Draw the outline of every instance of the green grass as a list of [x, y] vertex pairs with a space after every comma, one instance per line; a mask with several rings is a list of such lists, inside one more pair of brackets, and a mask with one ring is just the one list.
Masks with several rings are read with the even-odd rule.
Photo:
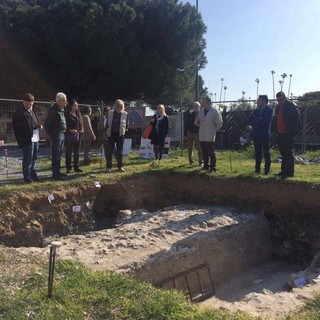
[[[9, 184], [5, 187], [0, 187], [0, 197], [5, 197], [13, 192], [30, 191], [34, 191], [46, 189], [52, 189], [68, 185], [76, 185], [90, 183], [98, 180], [102, 182], [107, 181], [114, 181], [136, 174], [153, 172], [174, 173], [197, 175], [198, 174], [206, 174], [224, 178], [255, 179], [262, 180], [277, 179], [274, 174], [280, 172], [280, 163], [273, 162], [271, 168], [271, 174], [267, 176], [254, 174], [254, 152], [252, 146], [247, 150], [242, 152], [234, 151], [217, 151], [217, 167], [218, 171], [215, 173], [206, 173], [200, 172], [200, 166], [190, 166], [188, 162], [186, 149], [183, 150], [183, 156], [180, 149], [172, 149], [168, 158], [162, 160], [159, 167], [155, 167], [151, 166], [152, 161], [139, 158], [138, 152], [134, 152], [128, 157], [123, 159], [126, 171], [127, 172], [123, 173], [116, 172], [115, 163], [114, 170], [111, 174], [105, 174], [105, 159], [101, 161], [99, 156], [93, 157], [93, 163], [89, 166], [83, 166], [83, 174], [76, 176], [72, 174], [68, 180], [64, 181], [51, 181], [49, 178], [37, 184], [28, 185], [24, 184]], [[286, 183], [294, 182], [316, 184], [320, 184], [320, 165], [302, 165], [300, 164], [295, 166], [295, 177], [287, 180]], [[38, 162], [38, 169], [50, 170], [51, 165], [51, 161], [42, 158]], [[311, 158], [320, 157], [320, 151], [313, 151], [303, 155]], [[279, 155], [278, 151], [271, 150], [272, 161], [275, 161]], [[63, 158], [62, 163], [65, 163]]]
[[[112, 319], [116, 320], [127, 319], [141, 319], [160, 320], [164, 319], [183, 320], [199, 319], [204, 320], [215, 319], [220, 320], [231, 319], [231, 315], [203, 308], [189, 303], [183, 295], [177, 292], [155, 289], [151, 285], [131, 280], [121, 275], [108, 272], [92, 272], [76, 262], [66, 261], [57, 261], [53, 295], [51, 299], [47, 298], [45, 270], [40, 274], [31, 273], [24, 279], [23, 286], [13, 294], [6, 293], [3, 284], [3, 277], [0, 286], [0, 319], [50, 319], [54, 320], [71, 319]], [[237, 320], [255, 318], [239, 313], [232, 315], [232, 319]], [[21, 279], [17, 278], [17, 280], [21, 286]]]

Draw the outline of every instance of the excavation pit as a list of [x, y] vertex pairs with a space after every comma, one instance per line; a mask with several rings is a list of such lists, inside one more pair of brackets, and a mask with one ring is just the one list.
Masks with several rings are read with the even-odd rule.
[[[54, 191], [55, 201], [49, 204], [46, 191], [35, 194], [19, 194], [3, 202], [1, 243], [10, 246], [28, 246], [33, 248], [18, 248], [24, 251], [47, 254], [45, 244], [58, 237], [62, 244], [58, 254], [62, 258], [75, 259], [96, 270], [110, 270], [126, 274], [137, 279], [170, 289], [175, 286], [170, 279], [177, 278], [176, 287], [196, 301], [206, 299], [215, 292], [214, 296], [204, 302], [211, 306], [229, 309], [251, 304], [247, 301], [259, 300], [257, 307], [251, 306], [256, 310], [267, 304], [264, 298], [274, 297], [281, 305], [278, 312], [283, 313], [284, 304], [299, 306], [299, 300], [285, 304], [282, 299], [288, 293], [286, 284], [291, 274], [305, 268], [320, 248], [319, 227], [319, 190], [312, 186], [285, 183], [276, 181], [237, 181], [212, 178], [205, 176], [186, 177], [174, 175], [150, 176], [144, 175], [116, 183], [104, 184], [99, 188], [85, 186]], [[191, 272], [203, 266], [209, 267], [199, 275]], [[81, 205], [82, 212], [72, 212], [72, 205]], [[184, 274], [190, 275], [187, 286], [182, 278]], [[109, 222], [113, 223], [113, 229], [104, 229]], [[244, 288], [238, 293], [236, 288]], [[119, 213], [124, 218], [119, 220]]]

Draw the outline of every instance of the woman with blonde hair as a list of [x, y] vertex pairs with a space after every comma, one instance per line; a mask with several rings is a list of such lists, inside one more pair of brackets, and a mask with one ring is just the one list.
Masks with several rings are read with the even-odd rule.
[[150, 135], [151, 143], [152, 144], [154, 149], [155, 159], [160, 160], [162, 159], [163, 149], [164, 149], [165, 139], [168, 133], [169, 128], [168, 117], [166, 114], [164, 105], [161, 104], [157, 106], [156, 112], [152, 119], [150, 123], [151, 123], [153, 127]]
[[123, 167], [122, 159], [123, 157], [122, 153], [123, 151], [124, 136], [126, 131], [128, 130], [128, 115], [124, 108], [124, 103], [121, 99], [117, 99], [114, 104], [114, 110], [108, 112], [108, 117], [107, 140], [107, 164], [106, 173], [111, 172], [112, 164], [112, 155], [116, 144], [116, 155], [117, 165], [118, 171], [123, 172], [125, 171]]

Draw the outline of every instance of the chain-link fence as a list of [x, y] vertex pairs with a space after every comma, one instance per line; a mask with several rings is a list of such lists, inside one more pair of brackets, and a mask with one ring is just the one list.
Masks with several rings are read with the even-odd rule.
[[[229, 108], [225, 108], [220, 104], [214, 104], [221, 111], [224, 123], [222, 129], [218, 131], [216, 139], [216, 147], [219, 149], [233, 149], [238, 147], [239, 143], [239, 138], [243, 133], [248, 122], [248, 117], [255, 107], [254, 101], [228, 101]], [[297, 149], [304, 151], [320, 147], [320, 97], [309, 96], [305, 95], [303, 99], [298, 99], [294, 100], [298, 106], [303, 120], [303, 128], [300, 134], [296, 137], [295, 141]], [[7, 143], [14, 143], [15, 139], [12, 128], [12, 116], [14, 112], [21, 103], [21, 100], [5, 99], [0, 99], [0, 141]], [[141, 107], [129, 108], [126, 109], [129, 114], [129, 129], [126, 137], [132, 139], [132, 146], [137, 149], [140, 146], [141, 134], [146, 125], [149, 123], [150, 117], [145, 116], [145, 108]], [[183, 140], [183, 128], [184, 116], [179, 113], [174, 115], [169, 115], [169, 124], [170, 128], [169, 135], [174, 146], [181, 145], [181, 137]], [[48, 108], [54, 102], [42, 101], [36, 101], [35, 105], [37, 109], [37, 113], [40, 120], [40, 124], [44, 122]], [[103, 107], [103, 100], [100, 104], [96, 104], [90, 105], [93, 111], [91, 119], [94, 131], [96, 131], [97, 123]], [[44, 143], [47, 139], [45, 131], [41, 131], [41, 139]], [[237, 109], [233, 110], [229, 107], [234, 105], [238, 104]], [[88, 104], [79, 104], [80, 109]], [[270, 103], [275, 108], [275, 102], [271, 100]]]

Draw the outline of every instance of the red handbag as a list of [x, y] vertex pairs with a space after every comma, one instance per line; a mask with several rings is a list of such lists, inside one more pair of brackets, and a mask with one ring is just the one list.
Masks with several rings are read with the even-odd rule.
[[142, 135], [143, 140], [144, 139], [148, 139], [152, 130], [153, 126], [150, 124], [149, 124], [144, 131]]

